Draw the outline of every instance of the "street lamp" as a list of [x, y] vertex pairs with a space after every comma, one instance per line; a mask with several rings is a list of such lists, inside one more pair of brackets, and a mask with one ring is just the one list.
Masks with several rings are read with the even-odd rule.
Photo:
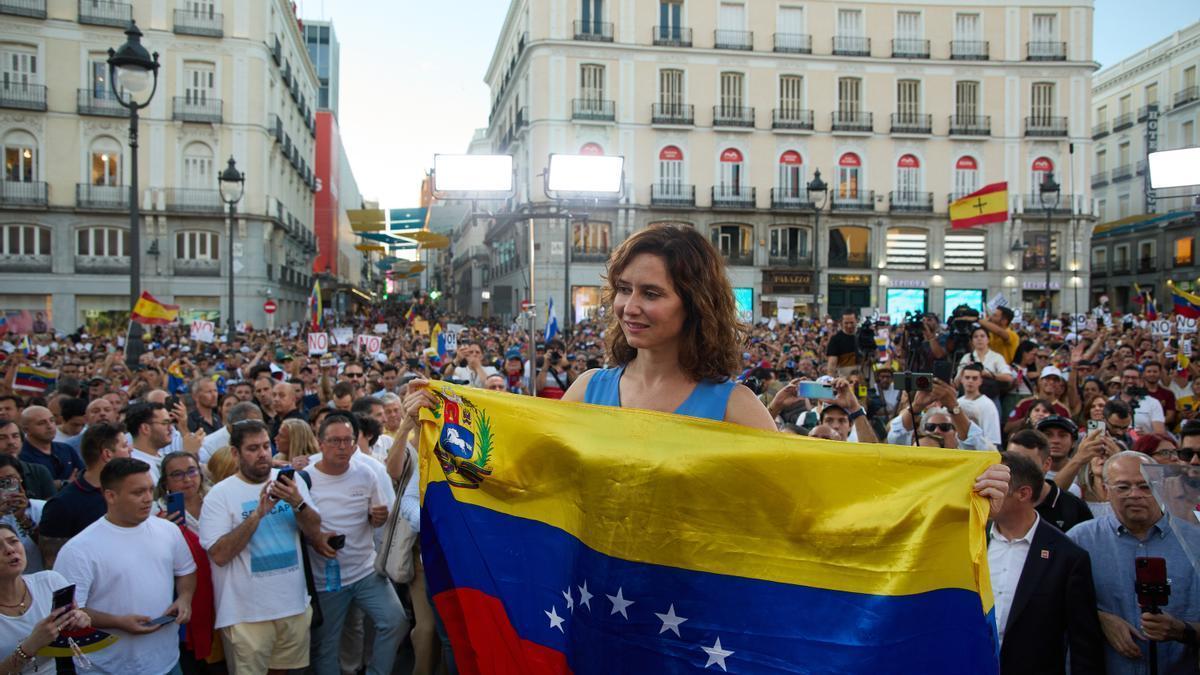
[[1051, 264], [1051, 243], [1052, 239], [1051, 224], [1051, 217], [1053, 210], [1057, 208], [1061, 195], [1060, 185], [1054, 180], [1053, 171], [1047, 171], [1039, 187], [1039, 201], [1046, 214], [1045, 264], [1046, 268], [1045, 303], [1045, 320], [1048, 327], [1051, 319], [1051, 290], [1050, 286]]
[[820, 169], [814, 171], [814, 177], [807, 185], [807, 192], [809, 201], [813, 206], [814, 219], [813, 252], [813, 296], [815, 308], [814, 318], [819, 320], [819, 304], [818, 300], [821, 285], [820, 281], [819, 248], [819, 215], [828, 197], [828, 186], [821, 178]]
[[236, 206], [244, 194], [244, 187], [245, 175], [237, 170], [234, 158], [230, 156], [226, 169], [218, 177], [221, 196], [224, 202], [228, 205], [229, 221], [229, 244], [228, 248], [229, 266], [229, 290], [227, 323], [228, 331], [228, 340], [231, 345], [234, 340], [236, 328], [234, 317], [234, 298], [235, 294], [234, 283], [234, 249]]
[[[138, 196], [138, 111], [148, 106], [157, 88], [158, 72], [158, 52], [151, 55], [141, 43], [142, 33], [138, 28], [133, 20], [125, 32], [127, 40], [118, 50], [108, 49], [109, 82], [115, 98], [119, 104], [130, 111], [129, 139], [131, 160], [129, 199], [130, 217], [130, 303], [131, 313], [140, 296], [140, 212]], [[126, 347], [126, 362], [131, 367], [135, 367], [142, 351], [142, 325], [136, 322], [131, 322], [129, 333], [129, 343]]]

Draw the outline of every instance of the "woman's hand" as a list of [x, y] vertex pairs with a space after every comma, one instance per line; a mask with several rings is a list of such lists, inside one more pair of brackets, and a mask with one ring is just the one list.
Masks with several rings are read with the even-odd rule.
[[76, 611], [65, 607], [53, 611], [35, 625], [32, 632], [21, 643], [24, 651], [28, 654], [32, 655], [39, 650], [49, 645], [57, 639], [61, 631], [72, 618], [72, 612]]

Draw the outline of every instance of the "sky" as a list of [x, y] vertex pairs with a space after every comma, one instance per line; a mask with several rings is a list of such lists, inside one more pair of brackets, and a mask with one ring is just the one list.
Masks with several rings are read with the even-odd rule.
[[[298, 0], [303, 19], [332, 19], [341, 47], [341, 81], [339, 125], [361, 193], [367, 199], [380, 201], [383, 207], [400, 208], [418, 205], [420, 181], [436, 153], [464, 153], [475, 129], [486, 126], [490, 100], [483, 78], [508, 7], [508, 0]], [[1094, 58], [1103, 68], [1200, 19], [1200, 4], [1195, 0], [1095, 0]]]

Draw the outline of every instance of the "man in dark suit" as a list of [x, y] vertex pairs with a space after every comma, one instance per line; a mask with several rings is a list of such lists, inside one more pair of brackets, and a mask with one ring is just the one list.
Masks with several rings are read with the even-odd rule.
[[1041, 518], [1035, 508], [1044, 485], [1044, 474], [1030, 459], [1017, 453], [1004, 452], [1002, 462], [1011, 469], [1010, 490], [999, 512], [994, 515], [989, 537], [988, 555], [998, 631], [1001, 642], [1001, 673], [1007, 675], [1067, 674], [1068, 654], [1071, 673], [1103, 674], [1105, 670], [1103, 639], [1098, 617], [1089, 555], [1054, 526]]

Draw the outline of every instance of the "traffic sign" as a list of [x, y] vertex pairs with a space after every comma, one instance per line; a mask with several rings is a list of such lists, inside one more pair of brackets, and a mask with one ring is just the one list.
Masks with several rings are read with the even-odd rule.
[[529, 311], [533, 307], [533, 303], [529, 300], [521, 300], [521, 311]]
[[272, 314], [276, 312], [277, 306], [276, 302], [272, 299], [269, 299], [264, 302], [263, 309], [268, 314]]

